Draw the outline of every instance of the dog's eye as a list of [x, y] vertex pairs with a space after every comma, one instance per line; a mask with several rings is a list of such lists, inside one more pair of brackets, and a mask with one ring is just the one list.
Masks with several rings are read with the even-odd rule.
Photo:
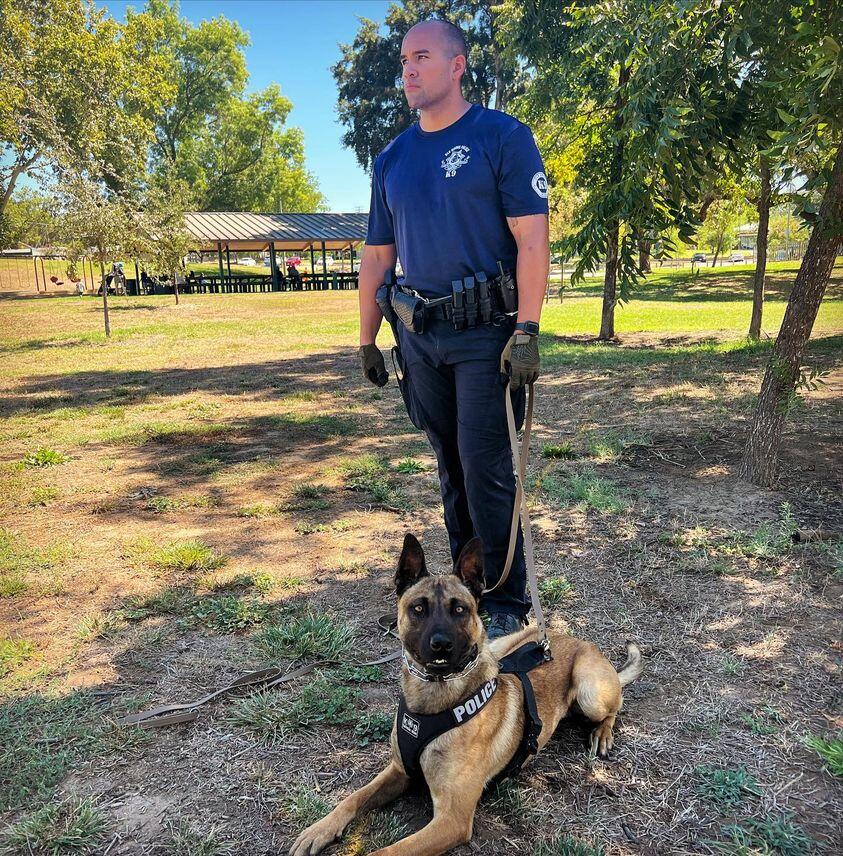
[[464, 606], [457, 604], [454, 608], [454, 612], [457, 614], [461, 614], [465, 612], [466, 611]]
[[413, 606], [413, 611], [417, 614], [421, 614], [424, 612], [424, 608], [422, 604], [417, 604]]

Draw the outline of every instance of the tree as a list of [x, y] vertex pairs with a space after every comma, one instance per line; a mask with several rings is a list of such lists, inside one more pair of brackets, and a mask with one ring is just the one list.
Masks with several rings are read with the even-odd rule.
[[468, 46], [467, 71], [463, 78], [463, 93], [467, 100], [504, 110], [513, 97], [523, 89], [525, 77], [515, 56], [498, 36], [496, 3], [485, 0], [406, 0], [401, 4], [391, 4], [386, 16], [387, 35], [380, 36], [378, 22], [360, 18], [360, 27], [352, 43], [340, 46], [342, 57], [331, 69], [338, 88], [338, 112], [341, 123], [347, 127], [342, 139], [344, 145], [353, 150], [361, 166], [368, 170], [379, 152], [396, 136], [412, 124], [415, 115], [407, 106], [400, 83], [400, 46], [404, 35], [415, 23], [430, 18], [444, 18], [461, 27]]
[[0, 247], [15, 247], [22, 244], [32, 246], [44, 246], [52, 243], [55, 229], [50, 198], [29, 188], [17, 191], [7, 203], [4, 215], [0, 221]]
[[[772, 151], [785, 160], [795, 161], [800, 151], [813, 150], [821, 153], [818, 172], [805, 184], [802, 214], [813, 227], [806, 251], [792, 288], [785, 315], [763, 378], [739, 472], [743, 479], [766, 487], [773, 484], [777, 475], [779, 446], [785, 418], [796, 398], [798, 387], [805, 382], [802, 358], [843, 237], [843, 77], [841, 20], [837, 3], [820, 0], [804, 0], [799, 4], [773, 0], [762, 6], [747, 2], [740, 3], [738, 28], [752, 47], [751, 59], [763, 52], [771, 69], [770, 86], [775, 86], [782, 106], [777, 109], [785, 128], [771, 133]], [[806, 197], [812, 190], [823, 193], [818, 210]]]
[[[506, 0], [502, 14], [505, 35], [536, 72], [519, 106], [531, 120], [550, 110], [563, 130], [556, 143], [563, 148], [577, 141], [584, 148], [575, 186], [586, 197], [576, 216], [574, 233], [566, 241], [566, 254], [580, 257], [573, 278], [579, 279], [605, 261], [603, 304], [599, 339], [613, 339], [615, 305], [628, 298], [640, 275], [641, 242], [661, 241], [664, 252], [671, 249], [669, 236], [675, 227], [681, 240], [690, 241], [699, 222], [696, 212], [702, 201], [703, 182], [735, 119], [736, 72], [732, 47], [723, 38], [730, 20], [715, 0], [699, 0], [679, 6], [667, 0], [575, 0], [561, 11], [556, 0]], [[723, 85], [725, 70], [733, 72], [733, 86]]]
[[[0, 201], [1, 218], [21, 175], [62, 169], [67, 162], [83, 163], [94, 157], [101, 163], [108, 181], [114, 187], [136, 181], [142, 173], [152, 135], [152, 116], [172, 92], [166, 77], [163, 62], [153, 49], [157, 36], [157, 23], [150, 15], [137, 15], [123, 26], [84, 0], [0, 0]], [[57, 152], [67, 153], [64, 162], [58, 159]]]
[[104, 327], [106, 337], [110, 337], [111, 331], [105, 268], [107, 263], [116, 259], [128, 248], [137, 245], [136, 221], [133, 216], [134, 206], [131, 201], [118, 192], [109, 189], [105, 183], [80, 172], [72, 173], [68, 171], [53, 187], [63, 239], [70, 249], [71, 259], [86, 255], [97, 262], [101, 276]]
[[[291, 211], [323, 210], [326, 201], [315, 179], [305, 168], [303, 135], [300, 129], [285, 127], [292, 105], [274, 84], [257, 94], [245, 95], [248, 78], [244, 50], [250, 41], [238, 24], [221, 17], [195, 25], [180, 16], [174, 0], [150, 0], [145, 13], [159, 22], [159, 51], [167, 65], [176, 93], [155, 115], [155, 143], [151, 149], [156, 181], [164, 186], [174, 180], [190, 186], [194, 205], [204, 210]], [[127, 20], [131, 22], [135, 16], [129, 12]]]
[[698, 234], [698, 243], [707, 250], [713, 253], [712, 267], [715, 267], [718, 259], [723, 252], [734, 245], [737, 234], [737, 227], [746, 220], [751, 210], [747, 204], [744, 195], [739, 188], [735, 188], [733, 194], [723, 199], [719, 199], [712, 203], [708, 209], [705, 221], [700, 228]]
[[132, 213], [137, 228], [132, 233], [136, 243], [133, 254], [144, 263], [145, 267], [153, 274], [169, 276], [173, 284], [175, 301], [179, 305], [178, 276], [183, 269], [185, 256], [195, 247], [196, 239], [185, 227], [185, 213], [191, 209], [192, 195], [184, 184], [173, 178], [161, 185], [154, 186], [147, 191], [140, 210]]
[[230, 98], [208, 122], [205, 128], [182, 143], [173, 170], [175, 176], [192, 188], [197, 204], [204, 210], [276, 211], [280, 207], [286, 211], [315, 211], [324, 209], [325, 199], [315, 180], [305, 169], [303, 132], [296, 128], [283, 128], [293, 104], [282, 95], [278, 86], [273, 84], [262, 92], [242, 99]]

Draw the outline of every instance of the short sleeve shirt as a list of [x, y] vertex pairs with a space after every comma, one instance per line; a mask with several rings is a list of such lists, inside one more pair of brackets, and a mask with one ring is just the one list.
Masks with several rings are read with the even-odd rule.
[[547, 182], [541, 157], [529, 127], [503, 112], [472, 105], [460, 119], [440, 131], [424, 132], [416, 122], [381, 151], [374, 164], [367, 245], [395, 244], [406, 284], [431, 297], [450, 293], [452, 280], [483, 271], [490, 277], [497, 273], [499, 260], [508, 271], [515, 268], [517, 246], [505, 218], [548, 213]]

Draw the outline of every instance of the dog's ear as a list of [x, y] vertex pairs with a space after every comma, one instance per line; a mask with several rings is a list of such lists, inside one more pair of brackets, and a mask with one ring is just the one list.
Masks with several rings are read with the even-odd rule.
[[404, 591], [422, 578], [428, 575], [423, 549], [417, 539], [410, 533], [406, 533], [395, 577], [395, 585], [398, 596], [402, 595]]
[[478, 537], [474, 537], [464, 546], [457, 560], [454, 572], [471, 592], [478, 601], [481, 596], [485, 586], [483, 548], [482, 540]]

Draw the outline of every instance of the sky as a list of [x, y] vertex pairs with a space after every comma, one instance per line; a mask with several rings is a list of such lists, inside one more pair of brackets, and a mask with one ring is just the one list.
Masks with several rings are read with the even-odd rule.
[[[329, 69], [340, 57], [339, 43], [351, 43], [359, 25], [358, 16], [384, 22], [389, 0], [181, 0], [181, 15], [194, 23], [221, 15], [237, 22], [250, 36], [252, 42], [246, 50], [247, 69], [250, 75], [248, 91], [259, 91], [275, 81], [294, 105], [287, 124], [304, 130], [307, 167], [317, 178], [330, 210], [340, 212], [367, 211], [369, 206], [369, 177], [358, 164], [353, 153], [341, 145], [343, 129], [336, 116], [336, 85]], [[98, 0], [98, 5], [107, 8], [116, 19], [123, 20], [126, 7], [143, 8], [144, 1]]]

